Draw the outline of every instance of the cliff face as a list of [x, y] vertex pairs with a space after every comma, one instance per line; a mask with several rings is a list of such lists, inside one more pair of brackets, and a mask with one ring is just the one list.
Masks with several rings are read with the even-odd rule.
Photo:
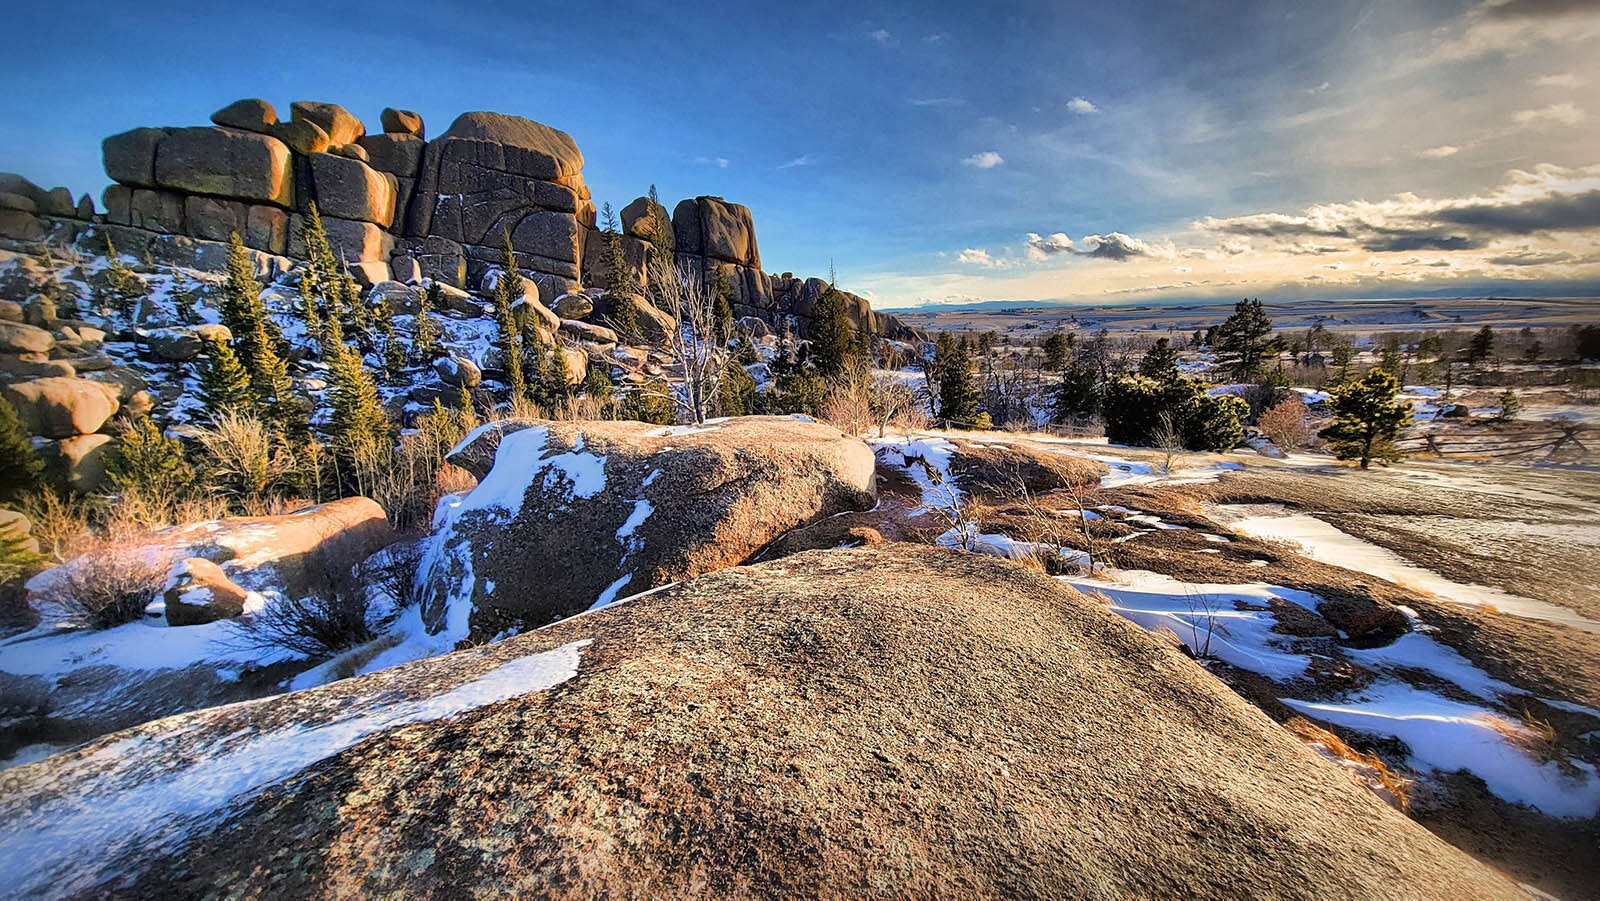
[[[293, 102], [287, 121], [265, 100], [236, 101], [213, 114], [211, 127], [136, 128], [103, 140], [104, 169], [115, 183], [104, 191], [102, 217], [86, 196], [75, 205], [65, 188], [46, 192], [15, 176], [0, 185], [0, 237], [21, 241], [74, 236], [88, 223], [102, 224], [120, 251], [175, 265], [218, 270], [225, 260], [224, 244], [235, 231], [257, 254], [263, 275], [284, 271], [304, 252], [297, 238], [313, 202], [335, 247], [365, 284], [392, 279], [413, 284], [425, 276], [463, 288], [476, 286], [501, 259], [507, 235], [519, 265], [547, 303], [603, 277], [595, 207], [583, 176], [584, 157], [571, 135], [529, 119], [486, 111], [466, 112], [430, 142], [421, 117], [406, 110], [384, 109], [378, 134], [337, 103]], [[817, 292], [814, 284], [763, 272], [751, 210], [713, 195], [681, 200], [669, 214], [658, 205], [657, 216], [670, 223], [679, 262], [710, 279], [715, 269], [727, 276], [736, 313], [804, 334]], [[650, 250], [648, 199], [640, 198], [622, 210], [625, 257], [643, 283]], [[878, 334], [911, 341], [919, 335], [892, 317], [873, 313], [864, 298], [846, 295], [851, 319]]]

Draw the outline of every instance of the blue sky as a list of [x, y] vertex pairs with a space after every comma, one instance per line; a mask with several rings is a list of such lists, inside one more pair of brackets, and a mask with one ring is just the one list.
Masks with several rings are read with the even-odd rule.
[[490, 109], [528, 116], [572, 133], [582, 149], [595, 198], [620, 207], [655, 182], [664, 200], [715, 193], [753, 208], [766, 269], [819, 275], [836, 261], [841, 283], [885, 307], [979, 299], [1060, 300], [1085, 304], [1260, 295], [1277, 299], [1439, 293], [1592, 293], [1600, 283], [1600, 102], [1600, 15], [1580, 0], [1185, 4], [943, 3], [783, 4], [450, 4], [395, 1], [380, 3], [33, 5], [8, 12], [14, 36], [0, 95], [0, 168], [99, 195], [99, 138], [133, 126], [203, 124], [212, 111], [240, 97], [339, 101], [375, 128], [384, 105], [419, 110], [435, 135], [460, 111]]

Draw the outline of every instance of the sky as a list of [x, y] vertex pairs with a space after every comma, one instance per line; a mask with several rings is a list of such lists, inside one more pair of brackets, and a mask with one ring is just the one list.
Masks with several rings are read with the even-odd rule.
[[885, 309], [1003, 299], [1095, 305], [1261, 297], [1275, 302], [1359, 297], [1600, 295], [1600, 3], [1595, 0], [1469, 0], [1165, 3], [737, 3], [317, 2], [287, 1], [273, 5], [184, 2], [27, 4], [7, 11], [12, 40], [0, 74], [0, 169], [97, 197], [107, 183], [99, 160], [100, 138], [139, 125], [197, 125], [236, 98], [263, 97], [285, 114], [294, 99], [338, 101], [375, 129], [384, 106], [418, 110], [436, 136], [462, 111], [486, 109], [526, 116], [573, 134], [596, 200], [619, 208], [654, 184], [665, 202], [708, 193], [751, 207], [765, 270], [826, 275]]

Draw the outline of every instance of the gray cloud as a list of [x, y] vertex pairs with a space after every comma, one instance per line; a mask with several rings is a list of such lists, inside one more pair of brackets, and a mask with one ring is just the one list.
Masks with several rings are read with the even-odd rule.
[[1153, 255], [1154, 251], [1150, 245], [1139, 239], [1117, 232], [1112, 232], [1105, 235], [1089, 235], [1082, 238], [1086, 250], [1074, 252], [1080, 255], [1123, 262], [1134, 258]]
[[1289, 253], [1317, 254], [1357, 248], [1374, 252], [1448, 251], [1480, 249], [1493, 240], [1556, 231], [1582, 231], [1600, 228], [1600, 165], [1577, 170], [1544, 165], [1531, 172], [1512, 171], [1508, 183], [1485, 195], [1431, 200], [1404, 193], [1385, 201], [1323, 204], [1310, 207], [1298, 215], [1262, 213], [1226, 218], [1207, 217], [1196, 223], [1197, 228], [1221, 234], [1274, 239]]
[[1595, 9], [1594, 0], [1502, 0], [1502, 2], [1484, 4], [1480, 14], [1487, 18], [1495, 19], [1558, 18], [1576, 14], [1593, 13]]

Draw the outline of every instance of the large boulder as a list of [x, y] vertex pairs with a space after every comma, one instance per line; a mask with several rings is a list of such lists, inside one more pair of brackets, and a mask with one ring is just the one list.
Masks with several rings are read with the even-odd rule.
[[0, 787], [0, 848], [12, 893], [151, 898], [212, 894], [239, 897], [504, 896], [578, 898], [649, 897], [988, 898], [1526, 898], [1515, 883], [1381, 802], [1178, 651], [1059, 582], [1002, 561], [927, 547], [892, 545], [869, 551], [819, 551], [709, 575], [523, 636], [261, 702], [205, 710], [99, 740], [8, 772]]
[[116, 389], [98, 382], [80, 378], [50, 377], [0, 386], [0, 392], [16, 409], [24, 430], [31, 434], [53, 439], [68, 438], [97, 432], [119, 408]]
[[238, 100], [212, 114], [211, 121], [219, 126], [270, 135], [272, 128], [279, 122], [277, 113], [272, 104], [264, 100], [252, 98]]
[[364, 124], [338, 104], [306, 101], [298, 101], [291, 104], [291, 119], [295, 121], [305, 121], [315, 125], [328, 135], [331, 145], [337, 147], [353, 143], [367, 133]]
[[172, 130], [162, 139], [155, 160], [155, 180], [158, 186], [171, 190], [266, 202], [288, 207], [292, 205], [293, 182], [290, 150], [283, 142], [271, 136], [230, 129], [201, 127]]
[[146, 187], [156, 187], [155, 162], [157, 149], [169, 131], [165, 129], [149, 128], [136, 128], [129, 131], [109, 136], [102, 141], [103, 164], [107, 175], [114, 181], [123, 185]]
[[[654, 234], [653, 223], [659, 222], [670, 229], [673, 218], [661, 203], [653, 203], [648, 196], [641, 196], [632, 201], [619, 212], [624, 234], [647, 241], [653, 240]], [[651, 217], [652, 209], [656, 215]]]
[[446, 133], [429, 143], [406, 217], [406, 232], [414, 237], [435, 236], [463, 245], [475, 276], [499, 257], [503, 235], [510, 233], [520, 267], [572, 280], [579, 278], [584, 226], [592, 223], [592, 209], [581, 176], [582, 156], [570, 135], [531, 120], [494, 113], [474, 112], [460, 116]]
[[562, 319], [583, 320], [593, 312], [594, 306], [592, 299], [582, 293], [571, 293], [562, 295], [555, 300], [551, 306], [553, 312]]
[[[380, 505], [365, 497], [346, 498], [280, 516], [233, 517], [184, 525], [157, 533], [135, 548], [139, 557], [167, 566], [194, 556], [217, 563], [230, 580], [249, 591], [277, 591], [288, 597], [300, 598], [334, 589], [353, 566], [393, 541], [394, 534]], [[74, 560], [34, 577], [27, 584], [31, 603], [47, 604], [81, 561]]]
[[82, 434], [51, 441], [40, 448], [41, 456], [55, 471], [60, 480], [76, 494], [85, 495], [96, 493], [109, 486], [107, 469], [108, 455], [114, 446], [112, 437], [104, 434]]
[[430, 631], [489, 637], [512, 625], [538, 626], [626, 595], [744, 561], [782, 532], [842, 510], [870, 508], [874, 500], [873, 457], [865, 445], [829, 426], [782, 417], [746, 417], [693, 428], [661, 427], [635, 422], [554, 423], [509, 421], [483, 428], [449, 457], [480, 478], [480, 485], [450, 509], [447, 523], [434, 535], [416, 581]]
[[11, 354], [47, 354], [55, 344], [55, 338], [43, 328], [6, 319], [0, 321], [0, 353]]
[[[322, 221], [326, 235], [335, 253], [349, 262], [388, 260], [394, 245], [394, 237], [374, 223], [327, 216], [323, 216]], [[306, 254], [303, 238], [305, 218], [302, 214], [296, 213], [290, 216], [288, 226], [288, 255], [303, 260]]]
[[374, 223], [381, 227], [388, 227], [394, 219], [396, 186], [392, 175], [385, 175], [360, 160], [341, 155], [320, 153], [309, 156], [315, 197], [320, 215]]
[[231, 580], [218, 564], [205, 558], [191, 557], [174, 563], [163, 593], [163, 615], [168, 625], [177, 627], [199, 625], [240, 616], [250, 599], [249, 593]]
[[681, 201], [674, 210], [672, 221], [675, 233], [675, 249], [680, 253], [703, 256], [759, 269], [761, 265], [751, 213], [747, 207], [716, 197], [704, 196]]
[[419, 114], [412, 111], [392, 108], [385, 108], [380, 115], [380, 120], [384, 134], [412, 136], [420, 139], [425, 137], [425, 129], [423, 119]]

